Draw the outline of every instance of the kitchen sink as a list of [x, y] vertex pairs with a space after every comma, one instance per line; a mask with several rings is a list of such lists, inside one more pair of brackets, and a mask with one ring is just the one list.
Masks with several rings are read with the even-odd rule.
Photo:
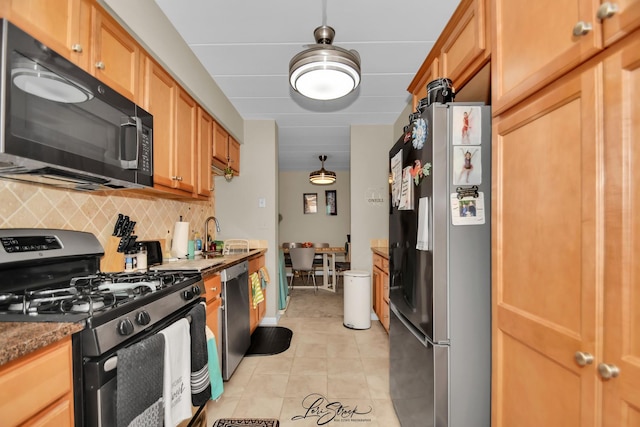
[[221, 251], [203, 251], [202, 254], [203, 258], [208, 259], [215, 259], [217, 258], [222, 259], [223, 257], [223, 255]]

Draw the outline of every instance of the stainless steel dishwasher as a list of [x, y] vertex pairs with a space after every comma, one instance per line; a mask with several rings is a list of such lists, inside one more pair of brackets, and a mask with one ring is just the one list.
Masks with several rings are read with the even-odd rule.
[[251, 344], [250, 327], [248, 273], [248, 261], [227, 268], [221, 272], [222, 292], [222, 372], [223, 380], [229, 380]]

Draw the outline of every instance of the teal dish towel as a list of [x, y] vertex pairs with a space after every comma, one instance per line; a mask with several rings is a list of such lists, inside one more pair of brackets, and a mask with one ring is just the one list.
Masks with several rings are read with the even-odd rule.
[[286, 302], [288, 294], [289, 288], [288, 290], [286, 271], [284, 253], [282, 247], [279, 251], [279, 273], [278, 278], [279, 290], [278, 295], [279, 293], [278, 309], [282, 310], [286, 308]]
[[208, 368], [211, 384], [211, 398], [214, 400], [218, 399], [222, 394], [224, 390], [222, 377], [220, 367], [216, 341], [215, 336], [208, 326], [206, 328], [206, 332], [208, 352]]

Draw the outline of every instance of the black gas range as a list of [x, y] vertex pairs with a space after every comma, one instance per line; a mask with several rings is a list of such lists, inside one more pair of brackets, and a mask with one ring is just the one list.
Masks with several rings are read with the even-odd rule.
[[124, 273], [100, 273], [99, 268], [104, 249], [92, 233], [51, 229], [0, 229], [0, 321], [23, 322], [83, 322], [86, 328], [73, 336], [74, 382], [76, 412], [76, 425], [91, 426], [115, 425], [115, 378], [117, 362], [116, 352], [153, 334], [181, 318], [196, 304], [203, 300], [204, 288], [201, 275], [198, 271], [159, 271]]

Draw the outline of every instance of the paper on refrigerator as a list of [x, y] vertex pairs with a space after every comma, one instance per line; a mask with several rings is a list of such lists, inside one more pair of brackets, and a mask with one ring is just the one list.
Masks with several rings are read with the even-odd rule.
[[418, 228], [416, 244], [416, 249], [419, 250], [425, 251], [429, 250], [429, 197], [423, 197], [419, 199], [418, 220]]
[[402, 171], [402, 148], [398, 153], [391, 158], [391, 164], [390, 164], [392, 184], [392, 206], [397, 207], [400, 202], [401, 191]]
[[414, 205], [413, 200], [413, 178], [411, 175], [412, 166], [406, 166], [402, 171], [402, 176], [400, 194], [400, 199], [398, 209], [401, 210], [412, 210]]

